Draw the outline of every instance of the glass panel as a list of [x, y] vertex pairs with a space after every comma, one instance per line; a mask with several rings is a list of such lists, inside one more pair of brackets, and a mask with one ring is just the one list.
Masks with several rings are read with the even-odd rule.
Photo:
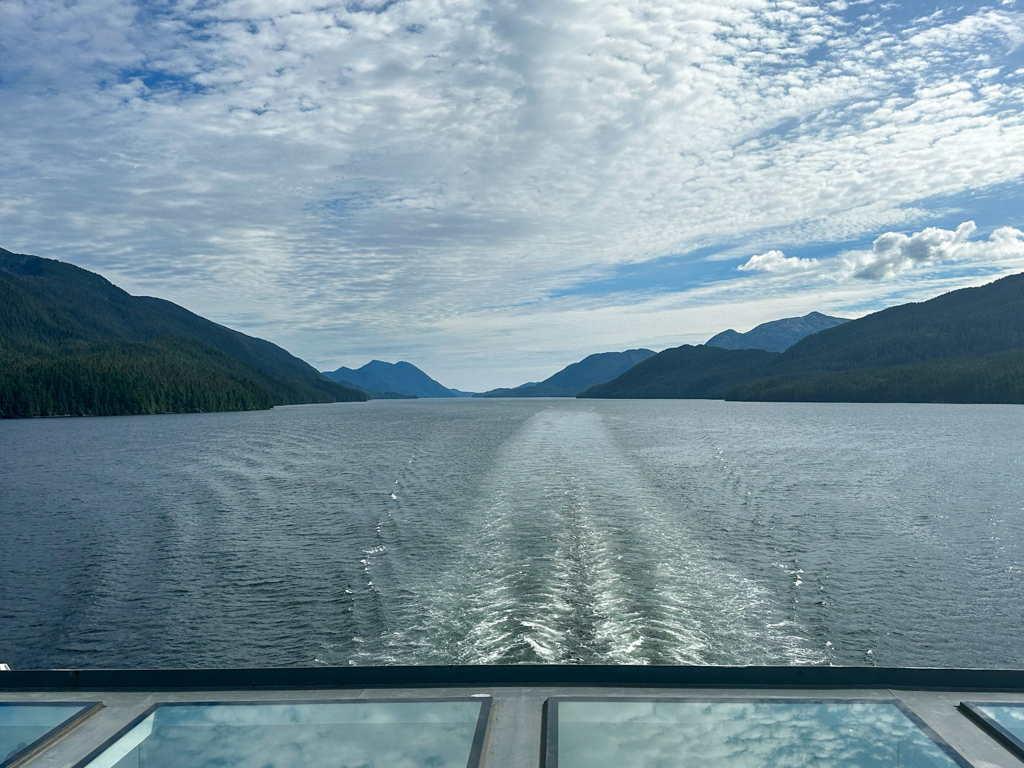
[[2, 765], [75, 715], [85, 710], [89, 705], [38, 705], [0, 704], [0, 765]]
[[478, 701], [394, 702], [346, 702], [287, 704], [205, 704], [160, 706], [89, 764], [90, 768], [266, 768], [468, 768], [482, 703]]
[[1019, 742], [1024, 743], [1024, 704], [973, 704], [974, 707]]
[[557, 705], [557, 768], [665, 768], [686, 767], [800, 768], [816, 766], [869, 768], [956, 766], [961, 763], [950, 756], [896, 705], [890, 702], [783, 701], [656, 702], [652, 701], [559, 701]]

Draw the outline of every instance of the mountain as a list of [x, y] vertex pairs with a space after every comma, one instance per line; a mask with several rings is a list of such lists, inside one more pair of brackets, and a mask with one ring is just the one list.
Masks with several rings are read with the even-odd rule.
[[418, 399], [417, 395], [411, 395], [390, 391], [381, 392], [368, 390], [348, 382], [341, 382], [342, 386], [348, 387], [364, 393], [371, 400], [395, 400]]
[[0, 250], [0, 416], [95, 415], [261, 409], [284, 404], [365, 400], [364, 394], [332, 382], [304, 362], [271, 343], [221, 326], [162, 299], [131, 296], [99, 275], [59, 261]]
[[774, 369], [779, 373], [815, 370], [834, 370], [899, 365], [935, 359], [974, 357], [1007, 350], [1024, 348], [1024, 273], [1003, 278], [980, 287], [956, 290], [924, 302], [905, 304], [885, 309], [806, 338], [788, 350]]
[[476, 395], [476, 397], [574, 397], [589, 388], [616, 378], [637, 364], [655, 355], [653, 351], [645, 349], [635, 349], [622, 352], [614, 352], [593, 354], [578, 362], [568, 366], [542, 382], [525, 384], [515, 388], [494, 390]]
[[477, 393], [472, 396], [476, 397], [511, 397], [524, 396], [515, 394], [518, 392], [535, 387], [540, 382], [528, 382], [513, 388], [499, 388], [482, 393]]
[[852, 369], [762, 378], [737, 386], [726, 394], [726, 400], [812, 402], [888, 402], [1024, 404], [1024, 350], [1012, 350], [978, 357], [946, 358], [894, 366]]
[[812, 312], [802, 317], [787, 318], [764, 323], [745, 333], [739, 333], [731, 329], [721, 332], [707, 341], [704, 345], [729, 349], [759, 349], [776, 352], [782, 352], [805, 337], [849, 321], [844, 318], [832, 317], [816, 312]]
[[605, 385], [585, 391], [581, 397], [723, 397], [730, 400], [898, 402], [1024, 403], [1024, 272], [975, 288], [960, 289], [924, 302], [897, 306], [809, 335], [782, 353], [761, 352], [761, 360], [742, 356], [754, 350], [727, 350], [708, 347], [681, 347], [665, 351]]
[[372, 392], [390, 392], [422, 398], [448, 398], [465, 396], [443, 386], [414, 365], [403, 361], [395, 364], [374, 360], [358, 369], [341, 367], [334, 371], [324, 372], [326, 376], [334, 381], [359, 387]]
[[767, 378], [744, 385], [729, 393], [729, 399], [754, 400], [868, 401], [1024, 403], [1024, 272], [975, 288], [960, 289], [923, 302], [892, 307], [808, 337], [787, 350], [769, 370]]
[[717, 347], [686, 345], [665, 350], [638, 364], [613, 380], [587, 389], [578, 396], [582, 398], [721, 399], [737, 385], [765, 375], [770, 365], [780, 354], [756, 349], [728, 350]]

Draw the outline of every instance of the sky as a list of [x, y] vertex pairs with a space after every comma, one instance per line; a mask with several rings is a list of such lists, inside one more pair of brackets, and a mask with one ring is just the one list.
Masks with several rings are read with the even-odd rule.
[[817, 311], [849, 317], [1024, 271], [1024, 0], [985, 3], [707, 0], [0, 0], [0, 248], [68, 261], [101, 274], [132, 293], [160, 296], [223, 324], [278, 343], [323, 371], [377, 359], [410, 361], [447, 386], [476, 391], [539, 380], [592, 352], [700, 343], [728, 327], [743, 332], [762, 322]]

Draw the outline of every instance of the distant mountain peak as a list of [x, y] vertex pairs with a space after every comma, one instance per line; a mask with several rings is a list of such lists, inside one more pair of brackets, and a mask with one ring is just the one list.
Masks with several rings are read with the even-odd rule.
[[740, 333], [732, 329], [721, 332], [707, 341], [704, 345], [729, 349], [759, 349], [775, 352], [782, 352], [805, 337], [844, 323], [847, 319], [830, 316], [814, 311], [802, 317], [792, 317], [764, 323], [745, 333]]
[[353, 369], [342, 366], [334, 371], [324, 371], [326, 377], [343, 384], [350, 384], [373, 393], [395, 393], [422, 398], [451, 398], [463, 395], [445, 387], [411, 363], [404, 361], [393, 363], [375, 359], [360, 368]]
[[[919, 303], [901, 304], [810, 334], [782, 353], [753, 348], [729, 349], [711, 344], [667, 349], [611, 381], [581, 393], [580, 397], [615, 398], [719, 398], [755, 401], [989, 403], [1024, 403], [1024, 272], [977, 287], [956, 290]], [[766, 324], [773, 327], [798, 325], [805, 322], [841, 320], [816, 313]], [[718, 335], [725, 338], [750, 336], [731, 331]]]

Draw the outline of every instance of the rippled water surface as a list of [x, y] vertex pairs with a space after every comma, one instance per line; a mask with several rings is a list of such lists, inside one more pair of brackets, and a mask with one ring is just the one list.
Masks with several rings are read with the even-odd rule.
[[1013, 406], [757, 404], [704, 401], [586, 401], [548, 400], [389, 401], [281, 408], [249, 413], [0, 422], [0, 659], [16, 667], [124, 667], [499, 662], [780, 664], [803, 663], [1024, 667], [1024, 408]]

